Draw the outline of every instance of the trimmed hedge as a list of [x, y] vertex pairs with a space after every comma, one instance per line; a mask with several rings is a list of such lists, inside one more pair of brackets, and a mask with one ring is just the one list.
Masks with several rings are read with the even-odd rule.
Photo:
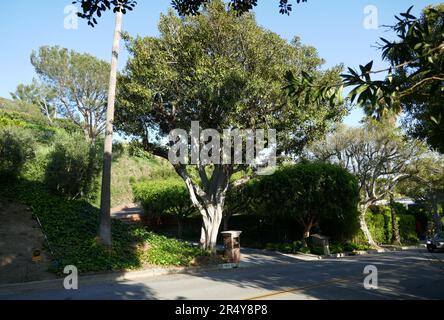
[[133, 183], [133, 192], [135, 201], [140, 202], [148, 218], [158, 218], [167, 215], [174, 216], [178, 224], [178, 236], [182, 237], [183, 222], [182, 224], [183, 219], [192, 215], [197, 212], [190, 199], [189, 193], [183, 181], [178, 179], [170, 179], [172, 178], [164, 180], [156, 180]]
[[402, 214], [404, 215], [399, 215], [398, 220], [398, 226], [401, 239], [402, 243], [417, 243], [419, 240], [418, 236], [416, 232], [416, 220], [414, 216], [409, 214]]
[[386, 244], [391, 243], [392, 230], [391, 219], [391, 212], [389, 207], [385, 206], [375, 206], [370, 208], [366, 215], [366, 221], [370, 232], [375, 242], [379, 244]]
[[156, 180], [133, 183], [133, 189], [134, 199], [141, 203], [146, 213], [154, 217], [160, 216], [166, 214], [179, 215], [184, 217], [195, 211], [190, 199], [188, 191], [183, 181], [176, 179], [168, 179], [166, 180]]
[[302, 220], [306, 221], [312, 218], [319, 223], [320, 228], [323, 233], [337, 240], [346, 240], [355, 234], [359, 228], [357, 206], [359, 195], [356, 178], [347, 171], [339, 166], [320, 162], [304, 162], [296, 165], [282, 167], [272, 175], [262, 177], [251, 181], [241, 190], [244, 194], [242, 198], [245, 203], [245, 211], [272, 221], [272, 224], [281, 219], [295, 219], [294, 228], [299, 228], [297, 224], [301, 225]]
[[[366, 219], [369, 230], [377, 244], [390, 244], [392, 239], [391, 206], [372, 206], [366, 214]], [[401, 204], [395, 204], [394, 209], [396, 210], [398, 227], [402, 243], [417, 243], [419, 240], [416, 231], [416, 219], [414, 215], [409, 213]]]

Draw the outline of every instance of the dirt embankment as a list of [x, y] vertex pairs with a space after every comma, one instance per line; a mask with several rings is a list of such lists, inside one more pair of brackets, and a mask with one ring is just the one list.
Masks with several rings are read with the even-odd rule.
[[[55, 276], [47, 271], [49, 264], [48, 254], [44, 249], [44, 237], [37, 222], [32, 216], [31, 210], [26, 206], [0, 199], [0, 284], [5, 284], [53, 279]], [[33, 252], [38, 249], [41, 253], [41, 261], [33, 261]]]

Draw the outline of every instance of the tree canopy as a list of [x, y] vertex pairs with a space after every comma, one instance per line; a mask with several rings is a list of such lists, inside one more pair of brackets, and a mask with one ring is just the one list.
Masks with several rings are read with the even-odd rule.
[[53, 100], [59, 113], [63, 116], [71, 120], [84, 131], [86, 137], [94, 141], [104, 131], [109, 72], [109, 64], [88, 54], [83, 54], [68, 50], [57, 46], [53, 47], [43, 46], [38, 51], [34, 51], [31, 56], [31, 61], [36, 71], [46, 88], [53, 93]]
[[[82, 11], [78, 13], [79, 17], [88, 20], [88, 24], [93, 27], [98, 23], [97, 18], [100, 18], [105, 11], [110, 10], [114, 12], [121, 11], [124, 15], [128, 11], [132, 11], [137, 4], [137, 1], [133, 0], [75, 0], [72, 4], [80, 4]], [[199, 14], [203, 7], [208, 4], [211, 0], [172, 0], [171, 3], [172, 7], [182, 16]], [[257, 6], [258, 0], [229, 0], [229, 7], [239, 14], [242, 14], [248, 12]], [[279, 10], [280, 13], [289, 15], [293, 8], [290, 0], [278, 0]], [[296, 3], [307, 2], [307, 0], [295, 0]]]
[[443, 214], [439, 215], [439, 205], [443, 206], [444, 202], [444, 156], [435, 153], [429, 152], [419, 159], [417, 167], [418, 169], [416, 174], [409, 179], [401, 182], [397, 187], [397, 192], [412, 198], [417, 204], [426, 208], [429, 212], [433, 212], [433, 217], [435, 228], [435, 230], [441, 230], [441, 219]]
[[399, 129], [395, 128], [392, 123], [385, 118], [381, 124], [369, 118], [364, 126], [355, 128], [340, 127], [337, 131], [319, 143], [315, 143], [310, 149], [311, 156], [318, 160], [327, 161], [341, 165], [355, 175], [358, 179], [360, 195], [359, 209], [361, 213], [361, 228], [371, 245], [375, 244], [365, 221], [365, 215], [368, 207], [380, 200], [387, 199], [394, 191], [399, 182], [415, 175], [418, 171], [418, 161], [426, 151], [423, 144], [418, 141], [409, 141], [405, 139]]
[[100, 18], [104, 12], [111, 9], [114, 13], [121, 12], [126, 15], [127, 11], [132, 11], [137, 4], [137, 1], [133, 0], [77, 0], [72, 2], [74, 4], [80, 4], [82, 11], [78, 13], [78, 16], [82, 18], [87, 20], [89, 26], [93, 27], [98, 23], [97, 18]]
[[[302, 86], [305, 90], [310, 86], [312, 95], [319, 97], [340, 95], [343, 87], [352, 87], [348, 98], [362, 106], [367, 114], [377, 119], [384, 117], [388, 112], [401, 113], [405, 114], [404, 124], [410, 134], [414, 137], [426, 139], [429, 145], [442, 153], [444, 149], [444, 111], [442, 102], [444, 97], [444, 5], [426, 7], [420, 18], [411, 15], [412, 6], [406, 12], [396, 16], [397, 24], [387, 27], [396, 33], [397, 39], [392, 41], [382, 38], [379, 47], [382, 53], [383, 60], [389, 63], [390, 67], [384, 70], [373, 70], [373, 61], [361, 66], [359, 71], [349, 68], [347, 73], [342, 75], [343, 81], [331, 86], [316, 86], [311, 83], [308, 74], [298, 78], [288, 75], [290, 92], [298, 92]], [[383, 80], [375, 80], [374, 75], [387, 74]]]
[[[172, 0], [172, 6], [176, 9], [179, 14], [183, 16], [188, 15], [195, 15], [199, 13], [203, 6], [209, 3], [209, 0]], [[229, 8], [240, 14], [248, 12], [254, 8], [258, 4], [258, 0], [229, 0]], [[278, 0], [279, 7], [279, 11], [281, 14], [285, 14], [289, 15], [293, 9], [291, 1], [287, 0]], [[307, 2], [307, 0], [295, 0], [296, 3]]]
[[[312, 47], [303, 46], [297, 38], [291, 43], [257, 25], [253, 15], [247, 14], [240, 16], [226, 9], [223, 1], [212, 1], [200, 15], [181, 18], [171, 11], [166, 15], [162, 15], [159, 23], [160, 37], [133, 38], [125, 36], [131, 57], [120, 79], [116, 119], [117, 128], [126, 133], [143, 139], [146, 149], [164, 157], [168, 156], [168, 147], [161, 143], [173, 129], [180, 128], [189, 133], [192, 121], [199, 121], [202, 129], [213, 129], [222, 133], [224, 129], [265, 129], [277, 129], [277, 154], [288, 154], [300, 152], [307, 142], [325, 133], [334, 122], [342, 118], [346, 112], [344, 104], [331, 105], [329, 101], [318, 101], [286, 96], [283, 92], [286, 71], [291, 70], [297, 75], [306, 70], [316, 75], [316, 81], [320, 83], [332, 83], [339, 78], [339, 67], [322, 73], [319, 68], [323, 61]], [[210, 166], [197, 165], [200, 180], [196, 182], [190, 179], [186, 166], [179, 165], [175, 168], [186, 182], [195, 204], [205, 216], [209, 205], [222, 211], [230, 176], [236, 168], [231, 164]]]

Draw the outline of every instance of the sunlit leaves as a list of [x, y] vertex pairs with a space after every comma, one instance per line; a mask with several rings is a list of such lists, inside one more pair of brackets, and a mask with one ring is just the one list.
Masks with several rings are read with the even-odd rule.
[[102, 16], [102, 13], [108, 10], [111, 10], [115, 13], [121, 11], [124, 15], [128, 11], [132, 11], [137, 4], [137, 1], [133, 0], [77, 0], [72, 2], [75, 4], [80, 4], [82, 11], [78, 13], [78, 16], [84, 19], [88, 20], [88, 25], [94, 27], [98, 22], [96, 16], [99, 18]]
[[[379, 47], [381, 51], [382, 58], [391, 64], [389, 68], [381, 70], [374, 70], [373, 62], [359, 66], [359, 71], [348, 67], [348, 72], [342, 74], [342, 83], [322, 88], [312, 84], [309, 77], [303, 74], [299, 80], [287, 75], [289, 93], [294, 96], [309, 92], [315, 98], [330, 98], [341, 91], [341, 86], [348, 87], [352, 89], [347, 97], [350, 101], [363, 107], [366, 114], [379, 119], [389, 112], [399, 114], [403, 111], [408, 116], [408, 128], [414, 136], [427, 139], [430, 145], [444, 151], [444, 130], [444, 125], [441, 121], [444, 117], [443, 101], [444, 73], [444, 5], [425, 8], [422, 15], [419, 19], [411, 14], [412, 7], [405, 12], [395, 17], [397, 23], [389, 28], [397, 34], [398, 38], [394, 42], [381, 37]], [[377, 75], [383, 75], [381, 80]]]
[[[172, 0], [172, 5], [175, 10], [182, 16], [191, 15], [197, 15], [204, 5], [205, 6], [210, 0]], [[231, 9], [235, 11], [240, 15], [244, 13], [248, 12], [258, 5], [258, 0], [230, 0], [228, 5]], [[292, 5], [289, 0], [279, 0], [279, 13], [289, 15], [292, 10]], [[295, 0], [298, 4], [302, 2], [307, 2], [307, 0]]]

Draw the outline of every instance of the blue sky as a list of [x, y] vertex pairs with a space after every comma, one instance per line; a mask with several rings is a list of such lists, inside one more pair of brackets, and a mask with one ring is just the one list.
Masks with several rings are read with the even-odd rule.
[[[414, 4], [413, 14], [417, 14], [427, 5], [440, 3], [440, 1], [422, 0], [398, 0], [394, 1], [380, 0], [310, 0], [306, 3], [294, 6], [293, 13], [289, 16], [279, 15], [277, 0], [259, 0], [259, 5], [255, 10], [258, 23], [289, 40], [296, 36], [301, 37], [302, 42], [317, 48], [320, 56], [326, 60], [325, 68], [341, 63], [354, 68], [371, 60], [375, 60], [375, 67], [383, 67], [379, 52], [373, 46], [380, 37], [393, 38], [392, 34], [386, 32], [384, 28], [366, 29], [363, 24], [365, 17], [364, 9], [371, 4], [378, 9], [378, 25], [385, 25], [394, 23], [394, 15], [404, 11]], [[110, 60], [110, 56], [114, 18], [110, 13], [106, 14], [94, 29], [80, 19], [77, 31], [64, 29], [65, 13], [65, 6], [70, 4], [71, 0], [15, 0], [5, 3], [0, 12], [0, 33], [3, 45], [0, 51], [0, 96], [10, 98], [9, 94], [19, 83], [30, 83], [35, 74], [29, 58], [32, 51], [43, 45], [58, 45], [81, 52], [87, 52], [105, 60]], [[124, 18], [123, 29], [133, 35], [157, 35], [157, 24], [160, 13], [168, 11], [171, 0], [139, 0], [135, 11], [128, 14]], [[346, 124], [355, 125], [362, 118], [361, 110], [356, 110], [346, 120]], [[128, 54], [121, 52], [120, 68], [124, 67]]]

